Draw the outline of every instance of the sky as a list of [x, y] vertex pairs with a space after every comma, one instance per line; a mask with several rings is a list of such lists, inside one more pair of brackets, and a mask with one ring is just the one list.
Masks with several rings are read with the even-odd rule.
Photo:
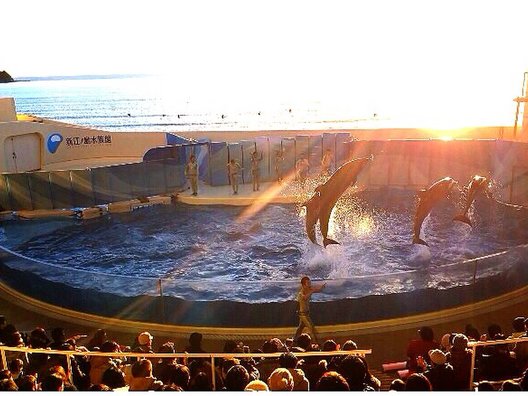
[[528, 2], [523, 0], [474, 1], [464, 0], [351, 0], [347, 1], [229, 0], [148, 0], [76, 0], [2, 0], [2, 9], [10, 11], [10, 17], [1, 17], [0, 30], [1, 35], [0, 70], [6, 70], [14, 77], [55, 75], [149, 73], [171, 76], [182, 90], [206, 91], [212, 89], [239, 95], [286, 96], [304, 94], [314, 98], [332, 98], [336, 102], [365, 100], [377, 104], [401, 106], [401, 111], [416, 112], [426, 111], [424, 103], [430, 108], [440, 108], [449, 102], [448, 111], [458, 110], [460, 115], [485, 111], [511, 112], [513, 98], [521, 94], [523, 74], [528, 68], [527, 36], [525, 30]]

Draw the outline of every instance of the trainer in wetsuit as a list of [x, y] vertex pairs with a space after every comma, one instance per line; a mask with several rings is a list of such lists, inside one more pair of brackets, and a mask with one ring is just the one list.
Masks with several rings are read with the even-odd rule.
[[318, 343], [317, 335], [312, 321], [310, 317], [309, 306], [309, 301], [313, 292], [320, 292], [327, 285], [325, 283], [318, 287], [312, 287], [310, 278], [306, 276], [301, 279], [301, 286], [297, 294], [297, 300], [299, 304], [298, 314], [299, 316], [299, 325], [297, 329], [294, 338], [295, 342], [302, 332], [306, 326], [312, 335], [314, 341]]

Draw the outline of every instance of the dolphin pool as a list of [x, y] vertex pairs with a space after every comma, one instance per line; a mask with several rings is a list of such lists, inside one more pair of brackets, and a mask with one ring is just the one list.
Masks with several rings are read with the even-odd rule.
[[[332, 215], [329, 235], [342, 244], [324, 247], [311, 244], [306, 235], [304, 221], [304, 208], [299, 205], [269, 205], [256, 214], [248, 216], [245, 208], [226, 206], [190, 206], [182, 204], [144, 208], [130, 213], [114, 214], [87, 221], [64, 219], [3, 222], [1, 244], [18, 255], [30, 258], [29, 262], [7, 261], [3, 263], [12, 269], [28, 271], [49, 281], [80, 289], [84, 288], [120, 296], [155, 295], [161, 291], [156, 288], [162, 284], [164, 295], [195, 301], [235, 301], [249, 303], [265, 303], [292, 300], [300, 278], [306, 274], [315, 281], [324, 280], [329, 284], [324, 292], [314, 295], [314, 301], [329, 301], [406, 292], [424, 289], [449, 289], [474, 283], [478, 279], [491, 277], [509, 270], [516, 261], [504, 258], [501, 253], [526, 242], [528, 234], [515, 217], [508, 216], [483, 197], [477, 200], [470, 211], [474, 227], [452, 220], [458, 209], [456, 200], [449, 201], [435, 208], [422, 225], [422, 238], [429, 242], [429, 247], [412, 244], [413, 217], [416, 204], [414, 192], [402, 190], [362, 191], [339, 201]], [[317, 233], [319, 244], [322, 237]]]

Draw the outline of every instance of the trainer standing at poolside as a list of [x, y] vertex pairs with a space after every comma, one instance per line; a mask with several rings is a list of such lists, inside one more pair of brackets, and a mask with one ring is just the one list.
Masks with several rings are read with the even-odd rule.
[[233, 190], [233, 194], [238, 194], [238, 188], [239, 184], [238, 175], [239, 171], [242, 169], [240, 165], [235, 159], [231, 159], [227, 164], [229, 180], [231, 184]]
[[191, 154], [189, 158], [189, 162], [187, 163], [185, 168], [184, 171], [185, 176], [189, 181], [191, 185], [192, 191], [192, 196], [196, 196], [198, 192], [198, 168], [195, 155]]
[[309, 306], [309, 301], [313, 293], [319, 292], [325, 288], [326, 284], [327, 283], [323, 283], [320, 287], [312, 287], [310, 278], [306, 276], [301, 279], [301, 286], [297, 294], [297, 300], [299, 304], [298, 312], [299, 318], [299, 324], [294, 337], [295, 342], [302, 332], [302, 331], [306, 326], [312, 335], [315, 342], [318, 343], [318, 340], [314, 325], [310, 317]]

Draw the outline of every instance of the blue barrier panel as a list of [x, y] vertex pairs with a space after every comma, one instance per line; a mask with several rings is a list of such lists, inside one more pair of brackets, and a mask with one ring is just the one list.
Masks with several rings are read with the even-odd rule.
[[9, 184], [9, 192], [11, 196], [11, 201], [13, 204], [15, 210], [33, 210], [30, 186], [29, 185], [29, 179], [27, 173], [20, 173], [16, 174], [6, 174]]
[[178, 146], [164, 146], [162, 147], [157, 147], [149, 149], [143, 156], [143, 161], [147, 162], [159, 160], [167, 158], [178, 158]]
[[53, 209], [53, 206], [51, 194], [51, 190], [49, 180], [49, 172], [32, 172], [27, 174], [29, 179], [29, 184], [31, 192], [32, 206], [35, 209]]
[[296, 142], [294, 138], [286, 138], [282, 140], [282, 150], [284, 159], [283, 162], [283, 179], [289, 174], [293, 174], [295, 171], [295, 161], [296, 163], [295, 157], [296, 147], [295, 149]]
[[186, 179], [184, 175], [184, 165], [181, 165], [178, 160], [172, 159], [167, 159], [163, 161], [164, 168], [166, 184], [168, 193], [175, 192], [181, 190], [186, 184]]
[[125, 165], [121, 165], [113, 166], [107, 168], [110, 181], [109, 183], [112, 187], [112, 198], [114, 202], [128, 200], [135, 197], [131, 194], [131, 187], [130, 183], [131, 173], [130, 164]]
[[332, 161], [330, 165], [330, 172], [333, 172], [336, 168], [336, 134], [332, 133], [323, 133], [322, 138], [322, 145], [323, 157], [327, 151], [328, 150], [329, 150], [332, 156]]
[[270, 149], [269, 139], [266, 137], [257, 137], [255, 140], [255, 144], [257, 149], [259, 153], [262, 153], [263, 160], [260, 163], [259, 170], [260, 168], [260, 177], [262, 182], [268, 182], [274, 180], [275, 176], [274, 175], [273, 163], [269, 163], [272, 156]]
[[350, 141], [350, 137], [348, 133], [339, 133], [335, 135], [335, 165], [337, 169], [340, 166], [348, 159], [350, 154], [349, 151], [350, 146], [346, 143]]
[[317, 136], [309, 136], [309, 152], [310, 158], [309, 156], [310, 168], [310, 174], [314, 175], [318, 175], [320, 173], [322, 156], [323, 155], [322, 142], [322, 136], [321, 135]]
[[[252, 175], [251, 168], [252, 170], [251, 161], [251, 156], [255, 149], [255, 141], [240, 141], [240, 144], [242, 152], [242, 160], [241, 165], [244, 169], [242, 173], [242, 177], [241, 182], [244, 183], [252, 183]], [[259, 151], [257, 151], [257, 158], [261, 158], [262, 153]], [[262, 157], [262, 161], [266, 161], [266, 158]]]
[[210, 159], [209, 152], [209, 144], [201, 144], [196, 146], [196, 150], [195, 154], [197, 159], [198, 165], [199, 179], [206, 182], [210, 184], [210, 180], [209, 157]]
[[147, 180], [147, 195], [155, 195], [162, 194], [166, 193], [168, 189], [167, 184], [165, 179], [165, 175], [164, 164], [160, 161], [155, 161], [146, 163], [145, 164]]
[[143, 162], [141, 163], [129, 164], [125, 166], [129, 169], [130, 190], [133, 198], [148, 196], [147, 181], [147, 176], [145, 170], [145, 163]]
[[226, 166], [228, 162], [228, 151], [226, 142], [213, 142], [210, 146], [210, 155], [209, 160], [211, 172], [211, 186], [229, 185], [229, 184]]
[[51, 195], [53, 203], [53, 208], [57, 209], [70, 208], [74, 207], [72, 190], [71, 179], [70, 171], [52, 171], [49, 175], [51, 190]]
[[94, 192], [92, 186], [92, 179], [91, 170], [85, 170], [75, 170], [71, 171], [71, 182], [73, 201], [73, 207], [90, 207], [95, 205]]
[[296, 161], [301, 155], [305, 155], [307, 157], [308, 157], [309, 151], [309, 137], [307, 136], [302, 136], [300, 135], [295, 137], [295, 141], [296, 155], [295, 153]]
[[113, 191], [113, 187], [111, 183], [110, 173], [107, 167], [103, 167], [99, 168], [92, 168], [93, 184], [95, 200], [96, 204], [104, 204], [109, 203], [114, 201]]
[[10, 200], [8, 189], [8, 185], [4, 174], [3, 174], [1, 175], [0, 176], [0, 210], [11, 210], [12, 206]]

